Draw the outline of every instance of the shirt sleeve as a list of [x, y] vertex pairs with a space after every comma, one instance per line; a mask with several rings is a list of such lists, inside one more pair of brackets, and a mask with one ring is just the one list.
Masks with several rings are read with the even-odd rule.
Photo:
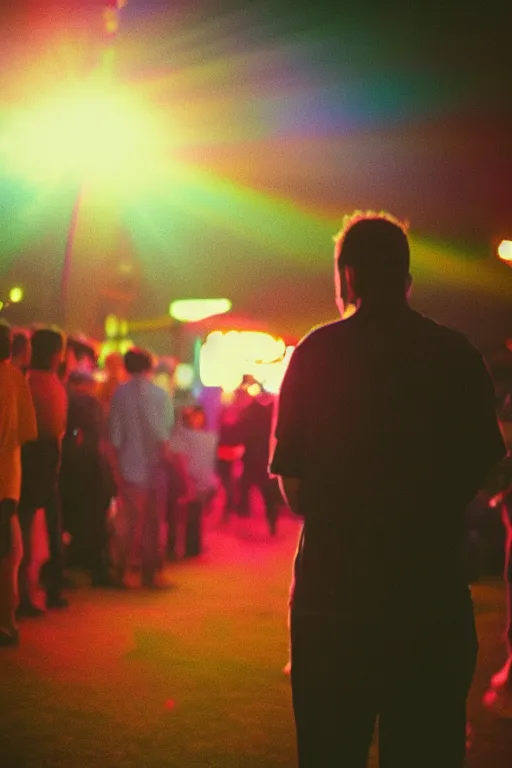
[[274, 448], [270, 468], [272, 474], [288, 477], [301, 478], [303, 470], [304, 436], [304, 426], [303, 422], [305, 411], [302, 405], [303, 398], [302, 394], [304, 383], [301, 359], [303, 355], [303, 349], [299, 346], [293, 353], [282, 384], [276, 416], [274, 434]]
[[17, 388], [18, 402], [18, 438], [20, 445], [33, 440], [37, 439], [37, 425], [34, 405], [28, 384], [24, 376], [20, 375]]

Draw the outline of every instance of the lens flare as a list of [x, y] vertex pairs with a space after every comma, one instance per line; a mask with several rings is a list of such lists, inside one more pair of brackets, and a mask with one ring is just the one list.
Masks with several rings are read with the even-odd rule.
[[131, 91], [102, 82], [98, 77], [89, 82], [59, 91], [30, 109], [20, 110], [13, 116], [3, 137], [1, 149], [7, 171], [18, 174], [35, 183], [57, 183], [69, 178], [114, 184], [121, 187], [154, 168], [162, 138], [152, 111]]

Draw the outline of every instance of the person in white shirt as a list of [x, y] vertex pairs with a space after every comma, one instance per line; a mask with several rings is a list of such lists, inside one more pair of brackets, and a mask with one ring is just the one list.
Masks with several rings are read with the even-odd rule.
[[192, 557], [200, 555], [202, 551], [202, 520], [205, 507], [211, 499], [217, 486], [217, 478], [215, 470], [217, 443], [217, 432], [206, 430], [206, 422], [204, 410], [198, 405], [183, 408], [181, 417], [171, 435], [170, 444], [172, 451], [182, 456], [189, 481], [190, 497], [187, 503], [186, 516], [185, 549], [185, 557]]
[[161, 530], [164, 522], [167, 471], [166, 456], [169, 449], [169, 437], [173, 423], [173, 407], [169, 395], [151, 381], [152, 358], [146, 351], [133, 349], [127, 352], [124, 358], [129, 380], [117, 388], [112, 399], [109, 424], [110, 440], [115, 451], [117, 463], [117, 476], [121, 505], [120, 547], [117, 578], [120, 585], [126, 585], [125, 577], [130, 561], [140, 560], [142, 585], [150, 588], [161, 586], [156, 579], [157, 572], [161, 564]]

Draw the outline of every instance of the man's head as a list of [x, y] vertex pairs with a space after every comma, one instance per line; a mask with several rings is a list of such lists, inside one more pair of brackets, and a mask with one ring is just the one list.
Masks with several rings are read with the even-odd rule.
[[9, 324], [3, 321], [0, 321], [0, 361], [4, 361], [9, 359], [11, 355], [11, 330]]
[[358, 212], [344, 219], [342, 229], [335, 238], [335, 279], [337, 298], [342, 305], [348, 302], [356, 305], [362, 301], [394, 303], [405, 300], [411, 283], [411, 277], [409, 271], [410, 260], [409, 245], [406, 232], [407, 226], [386, 213]]
[[31, 359], [31, 341], [29, 335], [22, 331], [18, 331], [12, 336], [11, 353], [11, 359], [12, 363], [22, 369], [26, 368], [30, 365]]
[[32, 336], [32, 349], [31, 368], [35, 370], [57, 372], [63, 359], [64, 347], [64, 337], [62, 333], [56, 329], [46, 328], [35, 330]]
[[137, 348], [132, 348], [125, 353], [124, 358], [124, 362], [127, 373], [131, 375], [144, 374], [151, 372], [153, 365], [152, 356], [144, 350]]

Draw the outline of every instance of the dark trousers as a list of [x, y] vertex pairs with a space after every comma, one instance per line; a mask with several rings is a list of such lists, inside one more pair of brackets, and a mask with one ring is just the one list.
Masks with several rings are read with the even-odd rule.
[[282, 502], [282, 498], [280, 494], [278, 483], [276, 478], [271, 478], [265, 470], [261, 471], [257, 471], [247, 466], [244, 470], [240, 483], [240, 496], [239, 513], [241, 517], [250, 517], [250, 490], [254, 487], [258, 488], [264, 500], [266, 516], [269, 528], [271, 534], [275, 534], [279, 510], [279, 506]]
[[229, 513], [236, 508], [237, 504], [236, 482], [233, 473], [233, 466], [234, 462], [229, 461], [219, 460], [217, 463], [217, 473], [220, 480], [225, 491], [225, 507], [223, 512], [223, 516], [226, 521], [229, 517]]
[[202, 497], [194, 499], [188, 503], [186, 515], [185, 540], [185, 557], [195, 557], [200, 555], [202, 551], [202, 519], [205, 502]]
[[60, 456], [60, 445], [58, 440], [36, 440], [25, 445], [22, 452], [22, 486], [18, 514], [22, 532], [24, 553], [19, 575], [20, 581], [20, 602], [31, 602], [33, 597], [26, 577], [31, 568], [33, 558], [32, 547], [32, 528], [36, 510], [43, 507], [48, 536], [49, 558], [44, 567], [44, 576], [47, 598], [60, 599], [63, 579], [63, 563], [62, 530], [60, 497], [57, 478]]
[[[52, 599], [60, 599], [63, 580], [63, 557], [60, 501], [56, 479], [53, 488], [43, 506], [48, 537], [49, 558], [43, 567], [44, 581], [47, 598]], [[33, 588], [29, 584], [27, 574], [31, 568], [33, 558], [32, 537], [32, 530], [35, 514], [38, 508], [32, 505], [27, 505], [20, 501], [18, 512], [23, 540], [23, 558], [19, 573], [20, 587], [20, 601], [24, 603], [34, 601]]]
[[379, 747], [381, 768], [462, 768], [465, 757], [466, 727], [466, 700], [473, 676], [477, 652], [477, 642], [472, 609], [470, 602], [461, 616], [429, 625], [409, 626], [388, 631], [382, 628], [349, 626], [334, 618], [296, 615], [292, 612], [291, 625], [292, 668], [291, 672], [292, 690], [300, 768], [365, 768], [376, 721], [379, 716]]

